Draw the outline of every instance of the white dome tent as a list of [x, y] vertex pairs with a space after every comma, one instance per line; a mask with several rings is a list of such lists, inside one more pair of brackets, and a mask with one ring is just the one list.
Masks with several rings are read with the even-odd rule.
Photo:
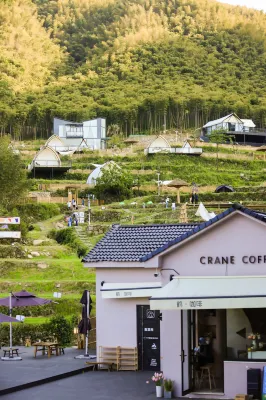
[[101, 165], [99, 164], [91, 164], [96, 167], [95, 170], [92, 171], [88, 177], [87, 182], [85, 182], [89, 185], [94, 185], [96, 184], [96, 180], [102, 175], [102, 170], [107, 169], [114, 167], [121, 168], [113, 161], [109, 161]]

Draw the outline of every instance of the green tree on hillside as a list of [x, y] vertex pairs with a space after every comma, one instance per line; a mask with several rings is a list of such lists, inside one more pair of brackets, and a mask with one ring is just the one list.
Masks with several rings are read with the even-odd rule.
[[211, 143], [215, 143], [216, 145], [216, 167], [218, 171], [219, 148], [219, 145], [222, 144], [228, 143], [229, 140], [230, 145], [231, 143], [232, 145], [233, 141], [232, 137], [227, 134], [225, 129], [215, 129], [217, 130], [213, 130], [209, 137]]
[[19, 154], [14, 154], [13, 150], [10, 146], [10, 141], [8, 137], [2, 137], [0, 140], [0, 205], [9, 210], [24, 196], [27, 190], [26, 177], [26, 172], [24, 168]]
[[121, 201], [127, 198], [130, 198], [132, 194], [133, 178], [126, 172], [117, 166], [114, 165], [109, 168], [103, 169], [102, 174], [96, 181], [96, 184], [94, 192], [97, 198], [103, 200], [107, 202], [114, 201]]

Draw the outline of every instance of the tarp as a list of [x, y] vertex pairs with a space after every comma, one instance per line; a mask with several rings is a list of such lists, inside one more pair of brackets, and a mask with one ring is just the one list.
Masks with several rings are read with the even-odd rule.
[[216, 216], [217, 215], [213, 212], [208, 212], [203, 203], [201, 201], [195, 215], [202, 218], [204, 221], [208, 221]]

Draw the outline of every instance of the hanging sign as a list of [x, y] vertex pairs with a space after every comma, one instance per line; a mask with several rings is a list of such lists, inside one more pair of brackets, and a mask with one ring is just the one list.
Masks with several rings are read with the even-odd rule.
[[0, 217], [0, 224], [20, 224], [20, 217]]
[[0, 231], [0, 239], [7, 238], [20, 239], [21, 237], [21, 232], [15, 231]]

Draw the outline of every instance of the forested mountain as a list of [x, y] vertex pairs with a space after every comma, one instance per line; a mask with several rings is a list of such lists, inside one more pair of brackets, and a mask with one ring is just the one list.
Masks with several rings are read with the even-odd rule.
[[106, 116], [109, 123], [118, 123], [126, 134], [134, 132], [153, 132], [161, 129], [164, 123], [170, 128], [197, 128], [208, 120], [234, 111], [242, 117], [253, 117], [258, 126], [266, 126], [266, 14], [243, 7], [233, 7], [212, 0], [0, 0], [0, 119], [1, 131], [26, 134], [34, 132], [42, 136], [50, 134], [52, 117], [56, 116], [77, 121], [96, 116]]

